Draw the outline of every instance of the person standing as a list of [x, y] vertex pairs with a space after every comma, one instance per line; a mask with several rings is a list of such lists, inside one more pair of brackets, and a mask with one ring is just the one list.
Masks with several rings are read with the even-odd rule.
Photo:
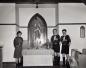
[[69, 48], [71, 41], [70, 37], [71, 36], [67, 35], [67, 31], [68, 30], [64, 29], [62, 31], [63, 36], [62, 34], [61, 39], [62, 47], [61, 51], [63, 59], [63, 66], [65, 66], [65, 61], [66, 63], [65, 58], [66, 57], [68, 61], [69, 55]]
[[60, 37], [58, 33], [57, 34], [57, 29], [53, 29], [53, 36], [51, 38], [52, 48], [54, 51], [54, 60], [53, 65], [60, 65]]
[[23, 32], [19, 31], [18, 30], [17, 35], [14, 39], [14, 45], [15, 49], [14, 53], [14, 57], [16, 60], [16, 68], [18, 68], [20, 63], [21, 63], [22, 54], [22, 50], [23, 38], [21, 37], [22, 33]]

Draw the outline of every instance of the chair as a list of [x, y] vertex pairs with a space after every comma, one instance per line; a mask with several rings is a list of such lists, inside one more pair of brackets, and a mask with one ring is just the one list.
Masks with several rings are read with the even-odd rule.
[[82, 49], [82, 54], [80, 54], [78, 55], [79, 59], [78, 58], [79, 64], [79, 66], [82, 67], [86, 67], [86, 49]]
[[79, 54], [82, 54], [76, 49], [71, 49], [71, 56], [69, 57], [69, 61], [70, 67], [78, 67], [79, 65], [79, 60], [78, 62], [79, 58]]
[[70, 66], [73, 67], [78, 67], [82, 68], [86, 67], [86, 49], [84, 49], [83, 48], [82, 53], [76, 49], [72, 49], [71, 52], [71, 57], [69, 63], [70, 61]]

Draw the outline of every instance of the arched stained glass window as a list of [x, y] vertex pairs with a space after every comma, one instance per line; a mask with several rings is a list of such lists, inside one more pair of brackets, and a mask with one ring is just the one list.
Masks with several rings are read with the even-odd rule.
[[80, 38], [85, 38], [85, 28], [86, 27], [82, 26], [80, 28]]

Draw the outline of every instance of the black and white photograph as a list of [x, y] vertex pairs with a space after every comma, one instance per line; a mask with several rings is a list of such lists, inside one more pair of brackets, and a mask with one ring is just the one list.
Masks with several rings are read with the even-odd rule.
[[86, 68], [86, 0], [0, 0], [0, 68]]

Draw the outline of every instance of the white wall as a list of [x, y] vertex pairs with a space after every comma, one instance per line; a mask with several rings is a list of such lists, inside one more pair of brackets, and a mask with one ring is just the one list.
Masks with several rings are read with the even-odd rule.
[[16, 26], [14, 25], [9, 25], [11, 26], [7, 25], [0, 25], [0, 42], [4, 43], [3, 44], [3, 62], [10, 62], [14, 61], [13, 54], [14, 54], [14, 50], [13, 41], [16, 34], [15, 35], [16, 31]]
[[33, 16], [37, 13], [39, 13], [41, 16], [42, 14], [42, 16], [45, 20], [48, 26], [55, 26], [55, 20], [56, 22], [55, 17], [55, 8], [37, 8], [39, 9], [33, 8], [19, 8], [19, 25], [22, 26], [28, 26], [28, 24], [30, 20], [32, 17]]
[[0, 41], [3, 45], [3, 62], [13, 62], [14, 60], [13, 55], [14, 51], [13, 40], [16, 34], [15, 35], [16, 31], [16, 25], [5, 25], [7, 24], [15, 24], [16, 22], [14, 21], [16, 21], [15, 17], [16, 19], [15, 14], [15, 4], [14, 3], [10, 4], [12, 3], [8, 4], [10, 3], [0, 3], [0, 24], [4, 24], [4, 25], [0, 25]]
[[85, 5], [82, 3], [59, 3], [59, 23], [86, 23], [86, 5]]
[[21, 28], [18, 30], [22, 31], [22, 36], [24, 40], [28, 40], [28, 29], [26, 28]]
[[14, 3], [10, 4], [12, 3], [8, 4], [10, 3], [0, 3], [0, 23], [4, 23], [2, 24], [6, 23], [4, 24], [8, 23], [6, 24], [10, 23], [8, 24], [12, 23], [11, 24], [15, 23], [15, 4]]

